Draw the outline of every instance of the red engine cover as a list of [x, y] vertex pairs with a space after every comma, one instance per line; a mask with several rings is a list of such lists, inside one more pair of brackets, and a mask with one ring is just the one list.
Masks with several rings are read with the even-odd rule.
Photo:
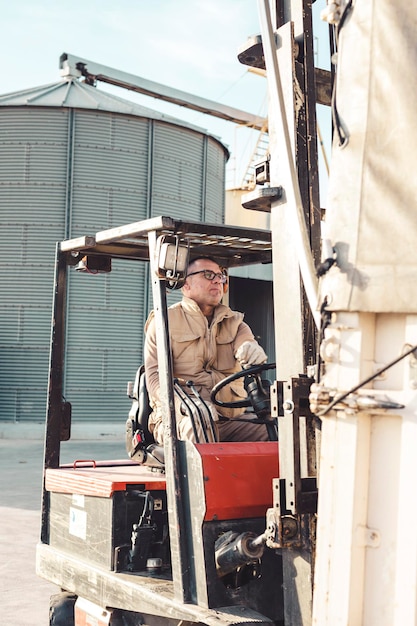
[[272, 506], [273, 500], [272, 480], [279, 476], [278, 442], [251, 442], [233, 443], [223, 443], [195, 444], [202, 459], [206, 507], [205, 521], [261, 517], [265, 516], [266, 510]]

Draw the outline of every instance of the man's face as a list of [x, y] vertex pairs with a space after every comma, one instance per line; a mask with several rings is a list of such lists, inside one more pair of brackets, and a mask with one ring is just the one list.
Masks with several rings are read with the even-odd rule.
[[[204, 312], [205, 307], [213, 307], [219, 304], [223, 296], [224, 291], [223, 284], [218, 276], [211, 280], [206, 279], [203, 273], [199, 273], [188, 277], [187, 278], [183, 288], [184, 295], [194, 300]], [[221, 273], [221, 269], [218, 264], [213, 261], [205, 259], [199, 259], [189, 266], [188, 274], [203, 270], [211, 270], [216, 273]]]

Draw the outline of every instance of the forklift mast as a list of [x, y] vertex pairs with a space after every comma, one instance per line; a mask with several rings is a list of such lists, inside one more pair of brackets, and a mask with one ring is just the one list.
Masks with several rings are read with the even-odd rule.
[[[317, 518], [310, 516], [310, 547], [283, 549], [285, 620], [286, 624], [342, 625], [361, 624], [416, 624], [417, 547], [410, 533], [416, 521], [411, 482], [415, 474], [416, 400], [415, 370], [417, 353], [415, 267], [414, 252], [416, 240], [414, 209], [416, 194], [416, 177], [406, 175], [417, 161], [416, 145], [409, 141], [415, 130], [417, 5], [410, 3], [400, 10], [389, 0], [373, 1], [329, 0], [322, 16], [330, 25], [333, 73], [332, 98], [333, 144], [325, 222], [325, 238], [320, 252], [313, 232], [321, 217], [317, 210], [315, 149], [317, 136], [314, 117], [314, 77], [318, 91], [317, 73], [312, 73], [311, 3], [301, 0], [259, 1], [263, 51], [270, 95], [269, 128], [272, 141], [269, 167], [271, 188], [281, 187], [280, 197], [271, 202], [275, 300], [275, 331], [278, 359], [277, 376], [288, 390], [308, 363], [308, 340], [294, 321], [298, 312], [303, 320], [309, 319], [296, 280], [299, 267], [304, 290], [316, 321], [318, 349], [314, 354], [315, 373], [309, 385], [309, 409], [322, 429], [317, 453], [318, 503]], [[295, 398], [284, 396], [284, 419], [280, 419], [280, 474], [276, 494], [292, 485], [297, 465], [288, 453], [293, 442], [302, 459], [302, 439], [296, 440], [297, 426], [285, 427], [286, 413], [296, 419]], [[301, 512], [292, 490], [285, 502], [290, 512]], [[305, 241], [310, 233], [312, 259]], [[290, 348], [288, 329], [296, 343]], [[401, 73], [396, 67], [397, 59], [402, 59]], [[304, 206], [304, 224], [299, 205]]]
[[[320, 243], [321, 210], [319, 202], [316, 103], [330, 104], [331, 74], [314, 68], [313, 32], [311, 3], [307, 0], [258, 0], [261, 34], [259, 39], [248, 43], [248, 48], [238, 57], [243, 62], [266, 70], [269, 94], [268, 124], [270, 140], [267, 183], [271, 188], [281, 190], [270, 202], [273, 255], [275, 341], [277, 358], [277, 379], [274, 389], [282, 388], [283, 409], [279, 416], [280, 478], [274, 482], [274, 506], [268, 513], [268, 524], [275, 529], [275, 544], [282, 550], [284, 590], [284, 624], [304, 626], [311, 624], [316, 533], [317, 499], [317, 472], [320, 436], [320, 423], [310, 411], [308, 400], [311, 385], [314, 381], [320, 316], [318, 309], [318, 282], [316, 271], [321, 256]], [[251, 206], [256, 209], [256, 201], [252, 200]]]

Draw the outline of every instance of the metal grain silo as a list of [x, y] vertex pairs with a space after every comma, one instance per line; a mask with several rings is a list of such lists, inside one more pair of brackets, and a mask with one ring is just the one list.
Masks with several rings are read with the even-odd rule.
[[[44, 420], [46, 393], [55, 241], [162, 214], [191, 220], [222, 223], [224, 219], [225, 164], [229, 153], [218, 140], [201, 129], [98, 90], [71, 77], [58, 83], [0, 96], [0, 420]], [[128, 405], [125, 395], [126, 381], [131, 378], [142, 358], [143, 325], [150, 306], [146, 264], [120, 262], [109, 275], [89, 276], [71, 273], [68, 301], [69, 308], [66, 397], [74, 403], [73, 419], [110, 420], [124, 418]]]

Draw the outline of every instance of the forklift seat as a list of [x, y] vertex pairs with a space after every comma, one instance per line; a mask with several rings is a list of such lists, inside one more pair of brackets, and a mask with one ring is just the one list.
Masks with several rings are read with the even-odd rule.
[[132, 404], [126, 424], [126, 448], [129, 458], [141, 464], [162, 470], [164, 469], [164, 447], [156, 443], [154, 438], [149, 429], [149, 417], [152, 410], [150, 406], [148, 393], [146, 385], [146, 378], [144, 364], [137, 370], [135, 381], [132, 392], [129, 396], [132, 400]]
[[149, 417], [152, 410], [150, 405], [148, 391], [147, 391], [145, 371], [143, 364], [139, 369], [138, 394], [137, 425], [143, 430], [145, 438], [145, 442], [149, 444], [155, 442], [154, 438], [149, 429]]
[[[133, 388], [130, 382], [128, 394], [132, 401], [130, 412], [126, 424], [126, 448], [129, 458], [143, 465], [163, 469], [164, 463], [164, 447], [156, 442], [149, 428], [149, 417], [152, 411], [146, 384], [146, 378], [144, 364], [137, 371]], [[174, 383], [174, 391], [182, 399], [184, 408], [188, 413], [193, 423], [193, 429], [198, 443], [200, 443], [197, 432], [200, 423], [203, 442], [218, 441], [212, 414], [206, 403], [198, 396], [198, 392], [192, 388], [195, 392], [196, 398], [189, 396], [184, 392], [175, 378]]]

